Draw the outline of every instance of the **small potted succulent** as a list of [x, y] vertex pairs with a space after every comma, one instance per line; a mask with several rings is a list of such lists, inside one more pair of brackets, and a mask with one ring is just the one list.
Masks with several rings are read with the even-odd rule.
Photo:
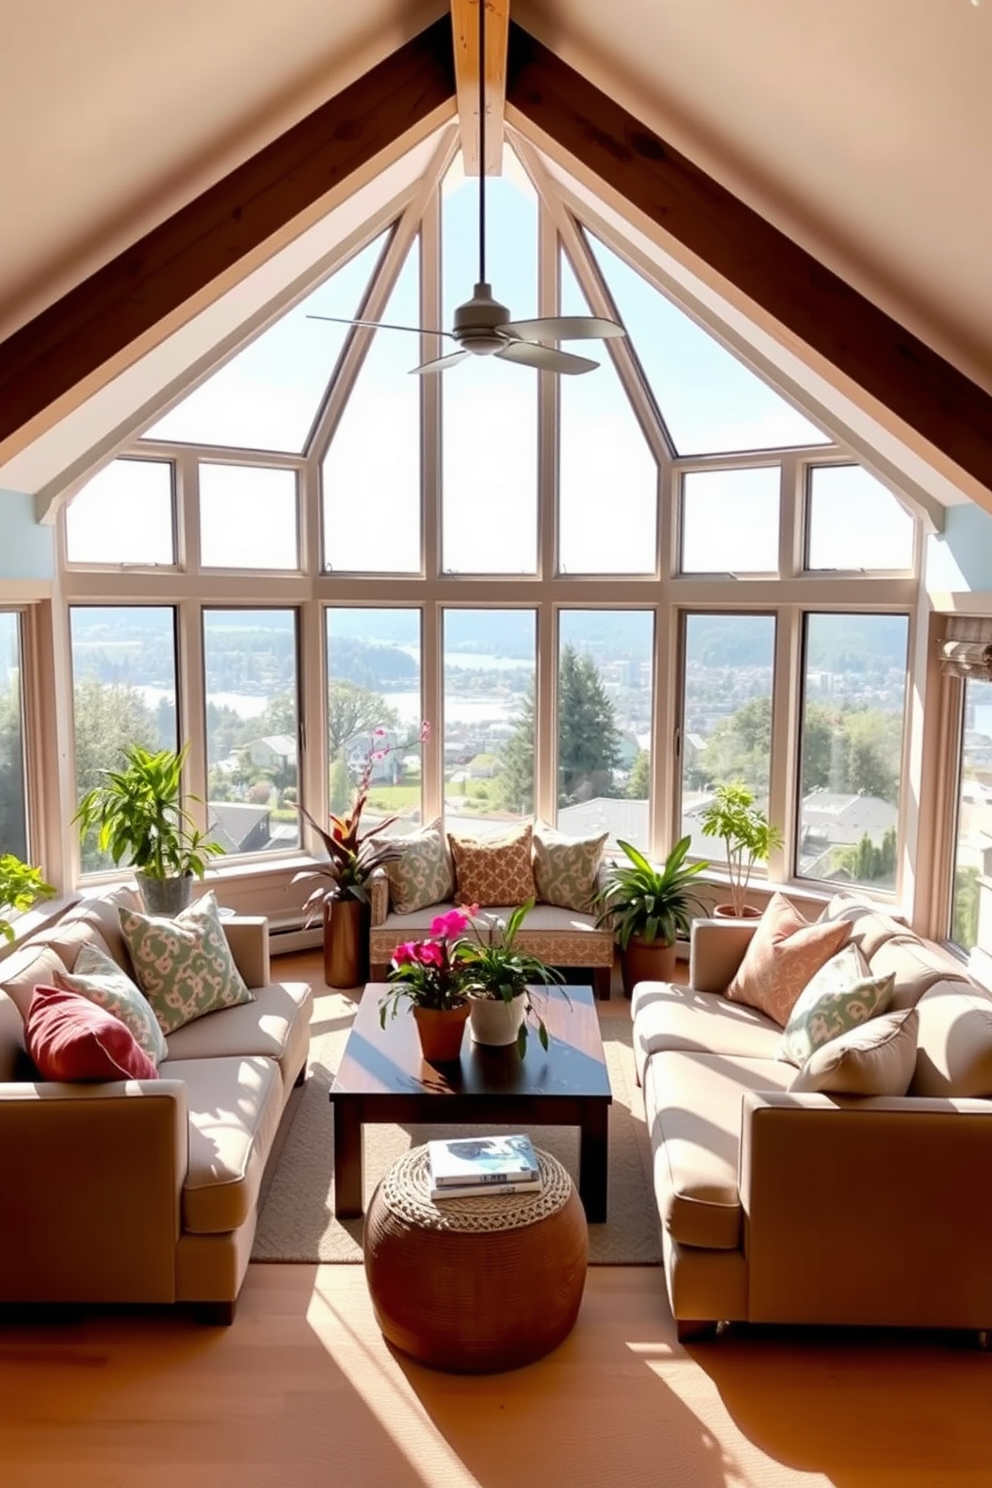
[[38, 900], [51, 897], [57, 890], [43, 879], [39, 868], [31, 866], [12, 853], [0, 854], [0, 937], [8, 941], [14, 939], [14, 929], [7, 915], [11, 912], [24, 912], [32, 907]]
[[602, 908], [596, 925], [611, 925], [620, 949], [624, 993], [629, 998], [639, 980], [671, 981], [674, 972], [677, 937], [688, 938], [694, 911], [705, 914], [704, 906], [690, 889], [690, 883], [710, 866], [706, 861], [684, 863], [692, 838], [687, 835], [680, 839], [661, 866], [653, 865], [640, 851], [622, 839], [618, 843], [629, 862], [610, 866], [598, 901]]
[[767, 861], [771, 851], [782, 846], [782, 832], [770, 824], [764, 812], [755, 805], [755, 794], [741, 780], [717, 787], [713, 799], [699, 815], [703, 835], [721, 838], [724, 842], [732, 903], [717, 905], [712, 913], [719, 918], [759, 918], [760, 910], [746, 904], [746, 892], [754, 864]]

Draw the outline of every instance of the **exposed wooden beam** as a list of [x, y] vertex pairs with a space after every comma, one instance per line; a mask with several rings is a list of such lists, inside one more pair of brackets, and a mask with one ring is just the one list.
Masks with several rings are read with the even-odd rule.
[[283, 228], [418, 127], [435, 126], [437, 113], [453, 100], [455, 85], [449, 20], [443, 17], [35, 317], [0, 345], [0, 462], [14, 454], [41, 425], [68, 411], [97, 374]]
[[992, 492], [992, 396], [719, 184], [523, 30], [510, 23], [506, 100], [532, 125], [726, 279], [981, 484]]
[[497, 175], [501, 173], [509, 22], [509, 0], [451, 0], [451, 6], [457, 101], [465, 172], [469, 175], [479, 175], [479, 3], [485, 3], [485, 44], [486, 174]]

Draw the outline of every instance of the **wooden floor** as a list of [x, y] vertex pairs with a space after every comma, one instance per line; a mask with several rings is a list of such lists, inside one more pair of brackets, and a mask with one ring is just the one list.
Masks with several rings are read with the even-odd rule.
[[[251, 1266], [232, 1328], [208, 1328], [175, 1309], [84, 1310], [50, 1317], [0, 1317], [0, 1488], [307, 1488], [332, 1484], [347, 1488], [656, 1488], [776, 1488], [780, 1485], [992, 1488], [992, 1358], [958, 1336], [838, 1333], [739, 1328], [706, 1345], [678, 1345], [658, 1268], [592, 1268], [576, 1329], [553, 1355], [521, 1371], [477, 1379], [434, 1373], [390, 1351], [376, 1328], [361, 1267], [354, 1266]], [[302, 975], [302, 959], [279, 966], [282, 975]]]

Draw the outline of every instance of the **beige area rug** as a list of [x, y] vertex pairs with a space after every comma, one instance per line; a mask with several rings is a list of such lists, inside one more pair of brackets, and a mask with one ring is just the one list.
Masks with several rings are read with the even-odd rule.
[[[320, 997], [312, 1025], [310, 1076], [304, 1088], [294, 1092], [283, 1118], [261, 1194], [259, 1220], [252, 1261], [361, 1263], [362, 1218], [337, 1221], [333, 1212], [333, 1112], [327, 1097], [353, 1016], [354, 1004], [348, 996], [338, 993]], [[613, 1100], [610, 1110], [608, 1221], [589, 1226], [591, 1265], [647, 1265], [661, 1263], [661, 1243], [651, 1178], [651, 1154], [633, 1062], [629, 1009], [625, 1004], [600, 1014]], [[367, 1125], [364, 1129], [365, 1206], [386, 1168], [409, 1148], [436, 1137], [468, 1134], [473, 1128], [444, 1125]], [[578, 1180], [578, 1131], [572, 1127], [531, 1127], [534, 1144], [554, 1154]]]

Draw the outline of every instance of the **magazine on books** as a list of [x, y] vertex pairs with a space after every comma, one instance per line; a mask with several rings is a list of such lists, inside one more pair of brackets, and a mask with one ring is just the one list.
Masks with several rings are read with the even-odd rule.
[[431, 1201], [482, 1196], [490, 1198], [522, 1193], [541, 1193], [543, 1186], [541, 1179], [532, 1180], [462, 1185], [433, 1186], [431, 1190]]
[[518, 1181], [538, 1181], [540, 1175], [538, 1162], [529, 1137], [525, 1134], [513, 1134], [437, 1140], [428, 1143], [432, 1186], [439, 1188], [450, 1186], [494, 1185]]

